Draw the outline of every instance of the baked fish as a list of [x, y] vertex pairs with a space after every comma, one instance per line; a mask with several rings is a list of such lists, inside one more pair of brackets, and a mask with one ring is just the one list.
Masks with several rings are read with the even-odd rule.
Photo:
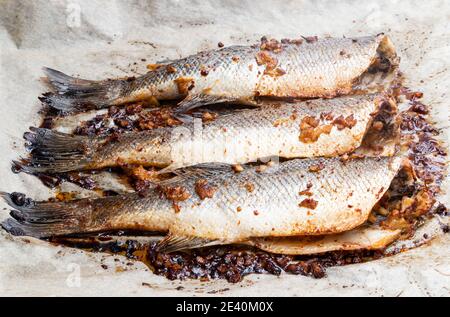
[[388, 158], [373, 158], [353, 159], [343, 162], [339, 158], [296, 159], [265, 168], [246, 166], [242, 172], [235, 172], [228, 165], [198, 166], [179, 170], [177, 176], [156, 185], [143, 196], [136, 193], [93, 199], [82, 199], [65, 202], [36, 202], [16, 194], [0, 193], [12, 208], [11, 217], [1, 225], [12, 234], [40, 237], [115, 230], [134, 230], [168, 232], [168, 237], [161, 242], [161, 249], [178, 249], [217, 244], [224, 244], [245, 241], [253, 237], [268, 237], [302, 235], [320, 235], [344, 232], [353, 229], [366, 221], [372, 208], [385, 192], [399, 169], [403, 159], [397, 156]]
[[298, 97], [302, 98], [319, 97], [327, 98], [350, 93], [355, 89], [363, 88], [370, 84], [383, 83], [395, 73], [399, 62], [395, 49], [387, 35], [380, 35], [354, 38], [322, 38], [313, 37], [297, 40], [284, 40], [280, 42], [263, 38], [258, 46], [234, 46], [203, 52], [181, 59], [168, 62], [140, 77], [135, 78], [97, 81], [78, 79], [45, 67], [46, 76], [56, 92], [46, 94], [40, 99], [51, 106], [64, 112], [71, 112], [102, 108], [127, 103], [146, 100], [163, 100], [182, 99], [178, 111], [183, 112], [201, 105], [224, 102], [253, 103], [255, 97], [263, 96], [278, 97]]
[[234, 164], [255, 162], [259, 159], [274, 157], [292, 158], [299, 157], [337, 156], [354, 150], [359, 147], [374, 118], [378, 114], [380, 109], [389, 109], [394, 114], [396, 108], [395, 101], [381, 94], [373, 94], [327, 99], [320, 99], [294, 103], [280, 102], [266, 102], [258, 108], [239, 110], [220, 116], [213, 121], [202, 124], [201, 119], [179, 126], [146, 131], [125, 133], [114, 137], [98, 137], [75, 136], [44, 129], [35, 129], [25, 134], [32, 156], [30, 160], [14, 163], [22, 170], [28, 172], [62, 172], [74, 170], [95, 169], [126, 164], [167, 167], [172, 170], [182, 167], [211, 162]]

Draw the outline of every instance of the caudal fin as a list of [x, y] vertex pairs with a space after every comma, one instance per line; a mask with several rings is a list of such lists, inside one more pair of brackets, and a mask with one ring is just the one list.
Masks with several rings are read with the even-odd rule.
[[99, 81], [85, 80], [69, 76], [59, 71], [49, 68], [43, 68], [48, 80], [55, 92], [43, 94], [39, 99], [51, 107], [65, 113], [78, 112], [93, 109], [98, 109], [107, 107], [111, 105], [112, 101], [120, 95], [121, 80]]
[[0, 192], [0, 195], [10, 207], [15, 208], [10, 213], [11, 217], [4, 221], [1, 225], [5, 230], [14, 235], [21, 235], [31, 236], [39, 238], [48, 237], [58, 235], [64, 235], [80, 231], [80, 226], [83, 218], [78, 217], [88, 206], [87, 204], [73, 204], [58, 202], [36, 202], [30, 199], [25, 198], [25, 195], [18, 193], [12, 193]]
[[[129, 194], [105, 197], [95, 199], [89, 198], [77, 199], [63, 202], [55, 201], [35, 201], [20, 193], [12, 193], [0, 192], [0, 196], [12, 209], [10, 213], [11, 218], [8, 219], [1, 224], [3, 228], [12, 234], [17, 235], [25, 235], [40, 238], [73, 234], [78, 234], [109, 231], [116, 230], [122, 230], [139, 228], [140, 222], [126, 214], [134, 211], [138, 216], [142, 211], [142, 202], [138, 193], [133, 193]], [[157, 222], [161, 221], [161, 217], [155, 217], [154, 231], [160, 231], [161, 225]]]
[[27, 148], [31, 153], [31, 158], [13, 162], [14, 166], [17, 171], [21, 171], [29, 173], [38, 173], [42, 172], [55, 173], [64, 172], [83, 169], [88, 164], [89, 152], [92, 148], [92, 140], [88, 137], [71, 135], [41, 128], [35, 128], [31, 127], [31, 132], [24, 133], [24, 138], [27, 142], [26, 144]]

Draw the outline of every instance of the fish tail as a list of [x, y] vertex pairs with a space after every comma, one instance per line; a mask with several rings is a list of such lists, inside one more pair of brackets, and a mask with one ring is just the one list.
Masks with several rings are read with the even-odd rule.
[[122, 85], [122, 80], [97, 81], [81, 79], [69, 76], [59, 71], [49, 68], [44, 68], [47, 79], [55, 92], [44, 93], [39, 99], [47, 105], [64, 113], [68, 113], [84, 111], [94, 109], [99, 109], [107, 107], [111, 105], [114, 99], [119, 98]]
[[89, 216], [89, 204], [72, 201], [76, 203], [48, 202], [36, 202], [22, 195], [24, 194], [0, 192], [0, 197], [2, 197], [9, 206], [13, 208], [10, 213], [10, 217], [1, 224], [2, 228], [14, 235], [24, 236], [23, 235], [41, 238], [59, 235], [64, 235], [80, 231], [84, 219]]
[[47, 129], [30, 127], [31, 132], [24, 133], [27, 148], [31, 153], [31, 158], [18, 161], [13, 161], [15, 171], [19, 172], [21, 171], [32, 174], [42, 172], [56, 173], [82, 169], [88, 164], [89, 157], [89, 153], [92, 149], [94, 145], [93, 141], [90, 137], [72, 135], [54, 131]]

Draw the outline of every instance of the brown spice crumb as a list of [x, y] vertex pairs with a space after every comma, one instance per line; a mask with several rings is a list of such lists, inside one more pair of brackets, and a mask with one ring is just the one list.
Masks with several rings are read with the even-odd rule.
[[218, 47], [220, 48], [224, 47], [224, 44], [222, 42], [218, 42]]
[[427, 106], [426, 106], [420, 102], [417, 101], [413, 99], [412, 104], [408, 111], [410, 111], [418, 113], [424, 115], [429, 113]]
[[319, 126], [320, 121], [312, 116], [306, 116], [301, 120], [300, 127], [300, 133], [299, 140], [304, 143], [311, 143], [317, 141], [321, 134], [327, 134], [331, 133], [332, 127], [330, 124]]
[[294, 121], [296, 120], [298, 116], [297, 117], [297, 112], [294, 110], [290, 116], [290, 118], [293, 122]]
[[155, 110], [147, 112], [143, 112], [139, 113], [137, 121], [137, 127], [141, 130], [148, 130], [161, 127], [178, 125], [182, 123], [173, 116], [172, 110], [168, 108], [160, 108]]
[[328, 121], [332, 121], [334, 118], [333, 114], [330, 112], [324, 112], [320, 114], [320, 119], [326, 121], [324, 120]]
[[55, 197], [57, 201], [68, 201], [74, 199], [74, 193], [70, 192], [58, 192]]
[[246, 190], [251, 193], [252, 192], [253, 192], [255, 188], [254, 184], [253, 184], [249, 182], [248, 181], [245, 185]]
[[260, 51], [255, 56], [257, 64], [261, 66], [262, 65], [266, 65], [265, 72], [267, 72], [275, 69], [278, 63], [278, 61], [275, 57], [271, 56], [269, 52], [265, 51]]
[[239, 205], [236, 210], [238, 211], [236, 212], [241, 212], [242, 210], [242, 209]]
[[203, 76], [207, 76], [209, 72], [207, 69], [201, 69], [200, 74]]
[[412, 91], [409, 89], [405, 87], [403, 87], [401, 88], [401, 92], [405, 97], [406, 99], [410, 101], [414, 101], [423, 97], [423, 93], [421, 92]]
[[155, 128], [155, 124], [152, 121], [148, 120], [139, 120], [138, 123], [139, 128], [142, 130], [150, 130]]
[[115, 122], [115, 124], [122, 128], [127, 128], [131, 127], [131, 121], [126, 119], [116, 119]]
[[325, 275], [325, 271], [324, 267], [321, 264], [314, 262], [312, 263], [311, 264], [311, 272], [313, 276], [313, 277], [318, 278], [323, 278]]
[[445, 224], [441, 226], [441, 228], [444, 234], [445, 233], [449, 233], [450, 231], [450, 226]]
[[300, 202], [299, 206], [302, 207], [310, 209], [314, 209], [317, 207], [318, 203], [319, 202], [311, 198], [307, 198]]
[[239, 56], [233, 56], [232, 59], [234, 62], [238, 62], [240, 60]]
[[303, 37], [307, 43], [313, 43], [318, 41], [318, 36], [310, 36], [306, 37]]
[[356, 125], [357, 121], [354, 117], [352, 113], [351, 115], [350, 115], [345, 118], [345, 122], [347, 127], [350, 128], [354, 127]]
[[161, 187], [162, 192], [163, 192], [167, 199], [175, 201], [184, 201], [190, 198], [191, 194], [189, 193], [185, 187], [181, 186], [171, 187], [172, 186]]
[[318, 172], [324, 169], [325, 168], [325, 164], [322, 162], [321, 162], [318, 164], [309, 166], [309, 171], [312, 172]]
[[266, 68], [265, 74], [273, 77], [277, 77], [282, 76], [286, 74], [286, 71], [278, 67], [272, 70], [267, 70]]
[[187, 77], [180, 77], [174, 80], [177, 85], [178, 91], [181, 95], [187, 95], [189, 90], [193, 89], [195, 85], [193, 78]]
[[175, 213], [179, 213], [181, 210], [180, 206], [174, 201], [172, 202], [172, 206], [174, 209]]
[[211, 186], [206, 179], [200, 179], [195, 182], [195, 190], [200, 199], [203, 200], [206, 198], [212, 198], [217, 189], [217, 187], [215, 186]]
[[209, 112], [207, 111], [202, 113], [202, 122], [204, 123], [214, 121], [218, 116], [218, 114], [213, 112]]
[[310, 128], [310, 127], [314, 128], [318, 126], [319, 124], [319, 120], [314, 117], [310, 116], [305, 116], [302, 120], [301, 125], [305, 128]]
[[232, 169], [236, 172], [238, 173], [243, 171], [244, 169], [242, 165], [240, 164], [234, 164], [233, 166], [232, 164]]
[[381, 131], [382, 130], [384, 126], [383, 122], [379, 121], [376, 121], [372, 124], [372, 128], [377, 131]]
[[258, 210], [254, 210], [253, 212], [255, 216], [259, 215], [259, 211]]
[[171, 65], [167, 65], [166, 67], [166, 71], [169, 73], [176, 73], [176, 71], [177, 71], [175, 67]]
[[275, 39], [270, 39], [269, 41], [266, 37], [262, 37], [261, 40], [260, 49], [263, 50], [271, 51], [275, 53], [277, 53], [281, 52], [282, 48], [282, 44]]
[[312, 193], [307, 189], [307, 190], [300, 191], [299, 194], [299, 195], [303, 196], [301, 195], [307, 196], [311, 196], [314, 194]]
[[138, 180], [149, 181], [153, 181], [157, 178], [157, 174], [155, 170], [148, 170], [146, 169], [141, 165], [137, 166], [133, 166], [127, 167], [129, 166], [125, 166], [121, 167], [124, 168], [126, 173], [134, 179]]
[[137, 179], [134, 183], [134, 187], [139, 196], [144, 197], [146, 197], [150, 188], [151, 182], [147, 180], [145, 180]]
[[333, 120], [333, 124], [339, 129], [337, 130], [342, 130], [347, 127], [347, 125], [345, 119], [343, 115], [340, 115], [340, 116], [336, 118]]
[[341, 115], [334, 120], [333, 123], [338, 129], [339, 130], [343, 130], [344, 128], [348, 128], [350, 129], [356, 125], [357, 121], [358, 120], [354, 119], [353, 113], [345, 118]]
[[281, 43], [284, 44], [288, 44], [301, 45], [303, 43], [303, 39], [281, 39]]
[[164, 65], [160, 64], [148, 64], [146, 67], [148, 70], [153, 71], [161, 67], [162, 66]]
[[139, 113], [143, 110], [143, 108], [142, 104], [138, 103], [134, 104], [131, 104], [127, 106], [126, 106], [125, 110], [126, 114], [131, 115], [133, 115]]

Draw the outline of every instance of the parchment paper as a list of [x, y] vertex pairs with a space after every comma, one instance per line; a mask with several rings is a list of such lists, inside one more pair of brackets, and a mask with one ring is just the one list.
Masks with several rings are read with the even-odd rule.
[[[30, 1], [2, 0], [0, 4], [0, 73], [1, 127], [0, 190], [25, 192], [33, 198], [46, 199], [51, 193], [34, 177], [10, 172], [10, 161], [24, 153], [22, 135], [29, 127], [40, 123], [38, 95], [46, 89], [39, 79], [42, 75], [41, 66], [47, 66], [89, 79], [143, 74], [146, 64], [161, 60], [181, 57], [198, 51], [217, 47], [219, 40], [226, 45], [252, 43], [264, 35], [280, 38], [310, 35], [355, 36], [385, 32], [391, 36], [402, 58], [401, 67], [409, 81], [409, 85], [425, 93], [425, 103], [432, 105], [432, 116], [443, 130], [445, 141], [449, 138], [449, 109], [448, 98], [450, 78], [450, 1], [307, 1], [124, 1], [38, 0]], [[264, 275], [248, 275], [242, 283], [232, 284], [218, 280], [209, 282], [191, 281], [171, 281], [153, 274], [140, 262], [128, 267], [126, 258], [84, 252], [52, 245], [32, 238], [13, 237], [0, 231], [0, 295], [119, 295], [123, 296], [152, 295], [289, 296], [364, 295], [379, 296], [446, 296], [450, 295], [450, 247], [448, 235], [444, 235], [426, 246], [392, 257], [367, 263], [329, 269], [327, 278], [318, 280], [306, 277], [283, 274], [279, 277]], [[0, 220], [7, 218], [6, 204], [0, 203]], [[443, 196], [442, 200], [449, 206], [449, 196]]]

